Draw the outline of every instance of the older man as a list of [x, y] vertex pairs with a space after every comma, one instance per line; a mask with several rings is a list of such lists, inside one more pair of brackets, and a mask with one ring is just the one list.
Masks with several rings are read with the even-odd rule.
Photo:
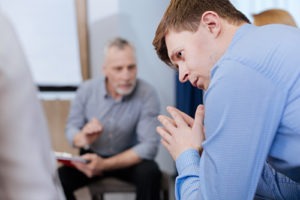
[[66, 131], [70, 144], [81, 149], [88, 149], [94, 153], [85, 154], [81, 157], [90, 161], [88, 164], [74, 163], [76, 169], [65, 166], [59, 169], [59, 173], [66, 195], [68, 199], [74, 199], [73, 191], [78, 188], [103, 177], [112, 176], [131, 182], [136, 185], [136, 200], [155, 200], [159, 199], [159, 193], [161, 173], [157, 165], [153, 159], [156, 155], [159, 142], [159, 138], [155, 130], [158, 122], [155, 117], [159, 114], [160, 106], [158, 97], [155, 91], [149, 84], [142, 80], [137, 78], [137, 68], [134, 46], [124, 39], [120, 38], [116, 38], [108, 44], [105, 50], [105, 57], [102, 69], [104, 75], [104, 79], [94, 79], [86, 82], [78, 89], [76, 97], [72, 104], [68, 121]]

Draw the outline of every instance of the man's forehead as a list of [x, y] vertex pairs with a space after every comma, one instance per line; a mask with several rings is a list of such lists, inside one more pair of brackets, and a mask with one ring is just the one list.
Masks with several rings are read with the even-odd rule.
[[166, 49], [169, 57], [171, 60], [171, 56], [175, 53], [175, 49], [177, 49], [180, 45], [180, 41], [176, 40], [176, 34], [174, 34], [171, 32], [172, 33], [168, 33], [165, 37]]
[[113, 68], [122, 67], [127, 67], [129, 66], [136, 65], [136, 59], [135, 61], [134, 57], [126, 57], [122, 58], [118, 57], [112, 57], [111, 59], [107, 59], [106, 62], [106, 66], [109, 67]]

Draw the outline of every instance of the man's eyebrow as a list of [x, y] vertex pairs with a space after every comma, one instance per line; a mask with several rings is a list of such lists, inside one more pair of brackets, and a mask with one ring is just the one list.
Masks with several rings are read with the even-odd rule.
[[176, 52], [177, 52], [175, 49], [173, 52], [172, 50], [170, 57], [169, 55], [170, 65], [171, 63], [170, 67], [173, 69], [178, 70], [178, 65], [175, 63], [176, 59]]
[[126, 67], [136, 67], [136, 63], [131, 63], [133, 64], [130, 64]]
[[115, 65], [111, 67], [114, 69], [121, 68], [123, 68], [123, 66], [119, 65]]

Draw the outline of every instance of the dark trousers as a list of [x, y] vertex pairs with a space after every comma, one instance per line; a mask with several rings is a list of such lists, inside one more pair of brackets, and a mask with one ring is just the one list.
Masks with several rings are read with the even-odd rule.
[[95, 181], [105, 177], [115, 177], [122, 180], [132, 183], [136, 186], [136, 200], [160, 200], [160, 193], [161, 173], [158, 166], [155, 161], [149, 160], [144, 160], [141, 162], [131, 167], [112, 171], [106, 172], [101, 176], [89, 178], [84, 174], [73, 167], [63, 166], [58, 169], [59, 176], [66, 196], [67, 200], [75, 200], [74, 191]]

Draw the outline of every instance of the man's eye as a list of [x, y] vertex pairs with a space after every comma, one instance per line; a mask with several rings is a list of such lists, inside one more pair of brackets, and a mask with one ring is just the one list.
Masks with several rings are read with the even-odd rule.
[[128, 68], [130, 70], [132, 70], [136, 68], [136, 65], [129, 65]]
[[115, 67], [115, 71], [121, 71], [123, 69], [121, 67], [117, 67], [116, 69]]
[[182, 56], [182, 52], [180, 51], [181, 52], [177, 52], [176, 55], [177, 59], [180, 59]]

